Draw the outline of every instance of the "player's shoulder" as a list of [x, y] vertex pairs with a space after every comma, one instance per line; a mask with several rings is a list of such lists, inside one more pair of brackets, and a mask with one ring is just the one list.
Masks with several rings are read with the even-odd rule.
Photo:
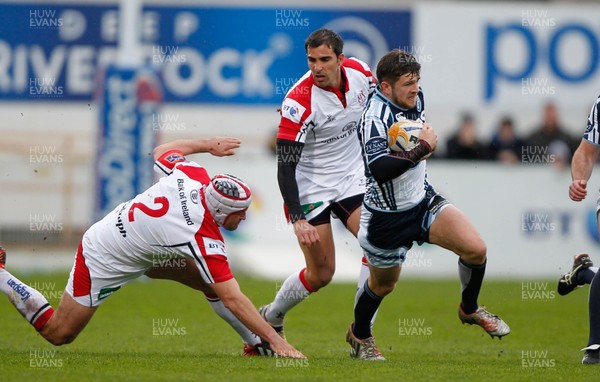
[[389, 108], [389, 102], [378, 89], [373, 94], [369, 99], [366, 106], [364, 114], [370, 114], [375, 113], [380, 114], [383, 109]]
[[316, 85], [310, 71], [298, 80], [288, 92], [283, 100], [280, 112], [282, 119], [281, 126], [289, 123], [293, 124], [290, 126], [298, 125], [311, 113], [312, 107], [312, 87]]
[[342, 64], [345, 68], [353, 70], [358, 72], [367, 77], [372, 77], [373, 75], [369, 65], [362, 61], [354, 57], [346, 57]]
[[312, 92], [312, 87], [315, 86], [315, 82], [312, 76], [310, 70], [301, 77], [295, 83], [289, 90], [286, 95], [284, 99], [284, 103], [288, 100], [292, 100], [305, 106], [311, 105], [310, 104]]
[[191, 179], [199, 182], [203, 184], [208, 184], [210, 181], [210, 176], [205, 168], [199, 164], [195, 162], [187, 160], [189, 161], [181, 162], [176, 164], [175, 169], [176, 170], [181, 172]]

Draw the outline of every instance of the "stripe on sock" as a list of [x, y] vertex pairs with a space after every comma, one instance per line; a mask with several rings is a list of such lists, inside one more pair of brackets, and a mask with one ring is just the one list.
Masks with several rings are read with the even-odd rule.
[[309, 285], [305, 278], [304, 274], [306, 270], [306, 268], [305, 268], [301, 270], [299, 274], [299, 278], [304, 287], [311, 293], [313, 293], [317, 291]]
[[46, 304], [35, 314], [31, 321], [32, 324], [36, 330], [36, 331], [40, 331], [43, 327], [48, 321], [54, 313], [54, 309], [48, 304]]

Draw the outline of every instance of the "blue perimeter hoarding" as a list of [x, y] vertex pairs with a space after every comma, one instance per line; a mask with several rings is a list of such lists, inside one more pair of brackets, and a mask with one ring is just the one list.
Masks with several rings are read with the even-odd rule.
[[[310, 32], [321, 27], [328, 27], [338, 32], [345, 40], [345, 55], [358, 57], [374, 67], [379, 58], [389, 50], [398, 47], [410, 50], [412, 45], [412, 18], [409, 10], [355, 10], [268, 8], [145, 6], [142, 17], [142, 43], [146, 63], [154, 66], [161, 73], [165, 102], [263, 104], [279, 104], [289, 88], [307, 69], [304, 42]], [[0, 6], [0, 100], [90, 101], [95, 91], [97, 70], [115, 62], [118, 37], [118, 11], [116, 6], [53, 4], [9, 4]]]
[[141, 68], [121, 68], [110, 65], [99, 77], [98, 81], [102, 88], [97, 101], [100, 105], [100, 127], [98, 132], [97, 159], [95, 164], [96, 192], [96, 203], [94, 211], [94, 219], [99, 220], [120, 203], [135, 197], [153, 184], [153, 150], [156, 145], [157, 131], [153, 122], [162, 98], [160, 87], [152, 71]]

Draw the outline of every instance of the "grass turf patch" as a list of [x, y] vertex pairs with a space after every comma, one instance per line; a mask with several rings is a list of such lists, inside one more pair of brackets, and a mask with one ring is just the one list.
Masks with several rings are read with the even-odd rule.
[[[502, 340], [492, 339], [480, 327], [461, 325], [457, 315], [460, 288], [458, 280], [432, 280], [401, 279], [395, 291], [383, 301], [373, 333], [386, 362], [367, 362], [350, 359], [344, 337], [352, 318], [355, 284], [333, 284], [314, 294], [290, 313], [286, 319], [286, 333], [289, 341], [307, 356], [309, 360], [292, 360], [241, 356], [242, 344], [236, 333], [212, 311], [202, 294], [170, 281], [144, 280], [133, 282], [112, 295], [98, 310], [88, 326], [72, 344], [56, 348], [44, 341], [3, 297], [0, 302], [3, 327], [0, 349], [2, 356], [1, 380], [37, 381], [42, 380], [112, 381], [116, 380], [141, 381], [255, 380], [368, 381], [402, 380], [431, 381], [498, 380], [502, 381], [559, 380], [591, 380], [598, 374], [597, 366], [581, 366], [581, 348], [586, 345], [588, 332], [587, 315], [587, 288], [562, 298], [555, 291], [555, 281], [485, 281], [479, 302], [503, 318], [511, 327], [511, 333]], [[19, 276], [22, 281], [37, 286], [55, 307], [66, 282], [67, 274]], [[240, 277], [241, 288], [257, 306], [271, 301], [280, 283]]]

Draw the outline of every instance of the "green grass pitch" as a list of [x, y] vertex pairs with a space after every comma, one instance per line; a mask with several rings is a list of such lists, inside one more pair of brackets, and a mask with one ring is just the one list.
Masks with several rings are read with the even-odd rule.
[[[485, 281], [479, 301], [509, 323], [513, 332], [502, 340], [492, 339], [479, 327], [460, 324], [456, 314], [460, 288], [458, 280], [436, 281], [401, 279], [395, 291], [383, 302], [374, 332], [378, 344], [387, 361], [368, 362], [351, 359], [343, 336], [351, 320], [355, 284], [333, 284], [313, 295], [286, 317], [287, 339], [308, 356], [308, 360], [292, 360], [241, 356], [242, 345], [238, 337], [212, 310], [201, 294], [170, 281], [136, 281], [114, 293], [98, 310], [88, 326], [73, 344], [55, 348], [39, 336], [3, 296], [0, 301], [1, 329], [0, 350], [1, 357], [0, 380], [5, 381], [285, 381], [397, 381], [525, 381], [594, 380], [600, 372], [600, 366], [582, 366], [580, 349], [587, 344], [587, 289], [576, 291], [565, 298], [555, 293], [555, 281]], [[16, 275], [24, 282], [36, 285], [56, 305], [68, 275]], [[243, 278], [238, 279], [243, 290], [257, 306], [272, 300], [279, 283]]]

